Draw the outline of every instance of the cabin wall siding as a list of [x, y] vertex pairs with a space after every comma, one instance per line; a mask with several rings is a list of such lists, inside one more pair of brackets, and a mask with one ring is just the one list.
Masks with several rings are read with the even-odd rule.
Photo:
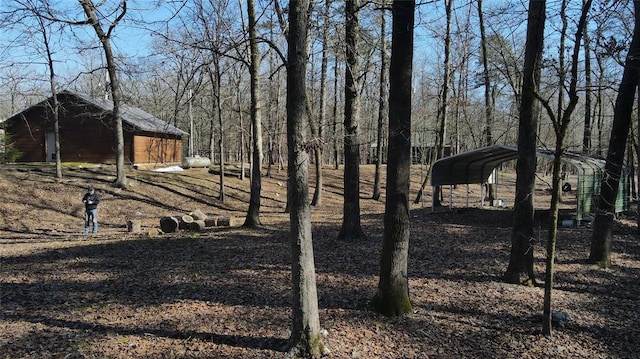
[[147, 133], [133, 136], [133, 145], [134, 151], [133, 155], [134, 163], [180, 163], [182, 159], [182, 141], [174, 136], [154, 136]]
[[8, 124], [5, 129], [9, 141], [7, 144], [18, 150], [21, 153], [17, 160], [27, 162], [40, 161], [44, 160], [45, 154], [44, 142], [45, 140], [45, 129], [43, 125], [34, 121], [30, 120], [30, 113], [25, 113], [14, 121]]

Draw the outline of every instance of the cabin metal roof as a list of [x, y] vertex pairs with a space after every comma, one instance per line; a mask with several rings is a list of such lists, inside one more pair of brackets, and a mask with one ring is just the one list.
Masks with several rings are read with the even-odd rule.
[[[121, 103], [120, 107], [122, 121], [142, 131], [165, 133], [179, 135], [188, 135], [188, 133], [140, 109]], [[86, 95], [63, 90], [60, 94], [64, 94], [76, 97], [85, 102], [91, 104], [104, 111], [111, 112], [113, 109], [113, 102], [109, 100], [93, 98]]]
[[[120, 107], [122, 122], [134, 128], [141, 131], [170, 134], [184, 136], [188, 136], [188, 133], [140, 109], [121, 103]], [[87, 95], [65, 90], [58, 93], [59, 96], [63, 96], [75, 98], [78, 102], [82, 102], [95, 107], [98, 111], [107, 112], [112, 112], [113, 108], [113, 103], [109, 100], [94, 98]], [[21, 114], [36, 107], [40, 107], [46, 102], [51, 101], [51, 97], [10, 117], [8, 120], [15, 118]]]

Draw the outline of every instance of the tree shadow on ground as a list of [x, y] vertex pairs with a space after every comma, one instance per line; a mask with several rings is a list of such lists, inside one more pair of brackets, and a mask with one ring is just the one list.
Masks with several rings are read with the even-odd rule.
[[[40, 324], [58, 328], [64, 328], [82, 332], [89, 332], [101, 334], [115, 333], [121, 336], [126, 336], [130, 335], [137, 336], [152, 336], [165, 338], [182, 340], [193, 339], [215, 344], [255, 349], [279, 351], [284, 351], [288, 343], [288, 339], [282, 338], [271, 338], [231, 335], [182, 330], [181, 331], [149, 327], [129, 327], [91, 323], [82, 321], [59, 319], [42, 316], [32, 315], [15, 315], [9, 314], [3, 316], [5, 320], [18, 320], [36, 324]], [[17, 349], [22, 349], [29, 344], [14, 343]], [[27, 337], [23, 340], [30, 341], [41, 341], [41, 338], [31, 338]], [[4, 348], [11, 352], [11, 345]]]
[[[277, 335], [250, 335], [239, 328], [261, 325], [277, 333], [288, 327], [291, 289], [291, 267], [289, 233], [286, 228], [255, 230], [229, 228], [209, 232], [151, 238], [142, 236], [120, 240], [93, 240], [3, 258], [0, 272], [4, 278], [2, 286], [3, 320], [65, 328], [85, 334], [151, 335], [178, 340], [189, 338], [242, 348], [277, 350], [286, 342]], [[340, 226], [332, 222], [314, 224], [314, 247], [320, 309], [327, 312], [340, 312], [351, 321], [361, 317], [361, 323], [385, 326], [391, 332], [400, 332], [427, 346], [446, 348], [444, 353], [432, 352], [431, 356], [444, 356], [459, 350], [460, 357], [491, 353], [508, 355], [519, 350], [510, 342], [537, 341], [540, 288], [525, 288], [497, 283], [508, 262], [510, 227], [504, 224], [507, 214], [492, 210], [434, 214], [425, 209], [412, 211], [412, 229], [409, 260], [409, 279], [412, 284], [411, 293], [417, 313], [395, 320], [378, 317], [367, 308], [376, 289], [382, 237], [382, 213], [363, 216], [364, 227], [371, 240], [352, 243], [334, 240]], [[608, 325], [569, 325], [564, 332], [599, 343], [609, 343], [611, 356], [627, 357], [640, 350], [630, 339], [640, 334], [636, 300], [638, 293], [638, 268], [622, 264], [609, 270], [591, 270], [578, 261], [588, 244], [587, 238], [572, 237], [558, 241], [557, 292], [569, 297], [560, 305], [592, 316], [607, 315]], [[207, 329], [182, 328], [173, 324], [162, 326], [157, 321], [165, 307], [183, 304], [212, 308], [209, 317], [223, 308], [231, 314], [208, 318]], [[640, 247], [631, 237], [617, 237], [614, 246], [621, 257], [638, 258]], [[155, 318], [120, 318], [118, 311], [150, 311]], [[16, 344], [24, 348], [35, 347], [45, 339], [26, 335]], [[514, 311], [503, 314], [486, 303], [497, 299]], [[536, 269], [542, 277], [543, 251], [540, 245], [536, 249]], [[449, 343], [433, 342], [433, 333], [449, 338]], [[572, 295], [587, 293], [580, 303], [571, 303]], [[187, 307], [183, 320], [200, 308]], [[108, 322], [96, 320], [97, 316], [109, 318]], [[62, 334], [51, 334], [59, 340]]]

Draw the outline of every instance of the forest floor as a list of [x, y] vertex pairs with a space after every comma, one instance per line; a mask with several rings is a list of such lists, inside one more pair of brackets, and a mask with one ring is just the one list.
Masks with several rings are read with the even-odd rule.
[[[288, 213], [284, 213], [286, 194], [286, 172], [272, 171], [272, 177], [262, 177], [261, 230], [251, 230], [240, 227], [211, 227], [202, 232], [180, 232], [155, 236], [147, 235], [162, 216], [184, 214], [200, 208], [204, 213], [233, 216], [243, 223], [249, 196], [249, 180], [225, 176], [225, 202], [219, 201], [219, 177], [199, 168], [178, 172], [157, 172], [141, 169], [128, 171], [132, 186], [128, 191], [113, 189], [114, 167], [66, 167], [62, 180], [55, 180], [52, 167], [24, 166], [2, 166], [0, 174], [0, 358], [283, 358], [291, 321], [291, 281]], [[639, 358], [640, 346], [640, 245], [634, 217], [617, 220], [612, 245], [612, 268], [604, 270], [586, 264], [592, 230], [587, 226], [559, 228], [552, 310], [566, 312], [570, 319], [550, 337], [540, 335], [544, 288], [504, 284], [501, 280], [509, 259], [514, 173], [501, 173], [497, 196], [505, 200], [504, 207], [482, 207], [480, 186], [457, 186], [450, 195], [445, 191], [445, 206], [432, 211], [430, 186], [422, 203], [411, 205], [411, 240], [409, 254], [409, 285], [413, 312], [400, 318], [385, 318], [370, 310], [369, 303], [377, 288], [383, 229], [384, 199], [372, 201], [373, 166], [361, 167], [361, 219], [368, 240], [355, 243], [336, 241], [342, 218], [342, 170], [325, 168], [322, 206], [312, 209], [314, 251], [321, 327], [325, 330], [324, 342], [334, 358]], [[533, 248], [538, 283], [544, 282], [549, 179], [536, 181], [537, 239]], [[100, 233], [84, 235], [80, 200], [88, 184], [94, 185], [102, 199], [99, 211]], [[414, 200], [424, 170], [413, 168], [410, 200]], [[129, 219], [140, 219], [144, 231], [130, 234], [125, 226]], [[565, 213], [572, 210], [571, 194], [565, 196]]]

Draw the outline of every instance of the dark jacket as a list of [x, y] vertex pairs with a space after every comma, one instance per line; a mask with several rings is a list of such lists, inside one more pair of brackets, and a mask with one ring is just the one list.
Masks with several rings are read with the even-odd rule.
[[87, 192], [84, 196], [82, 201], [85, 205], [85, 209], [87, 210], [91, 210], [96, 209], [100, 200], [98, 195], [94, 191], [94, 193]]

